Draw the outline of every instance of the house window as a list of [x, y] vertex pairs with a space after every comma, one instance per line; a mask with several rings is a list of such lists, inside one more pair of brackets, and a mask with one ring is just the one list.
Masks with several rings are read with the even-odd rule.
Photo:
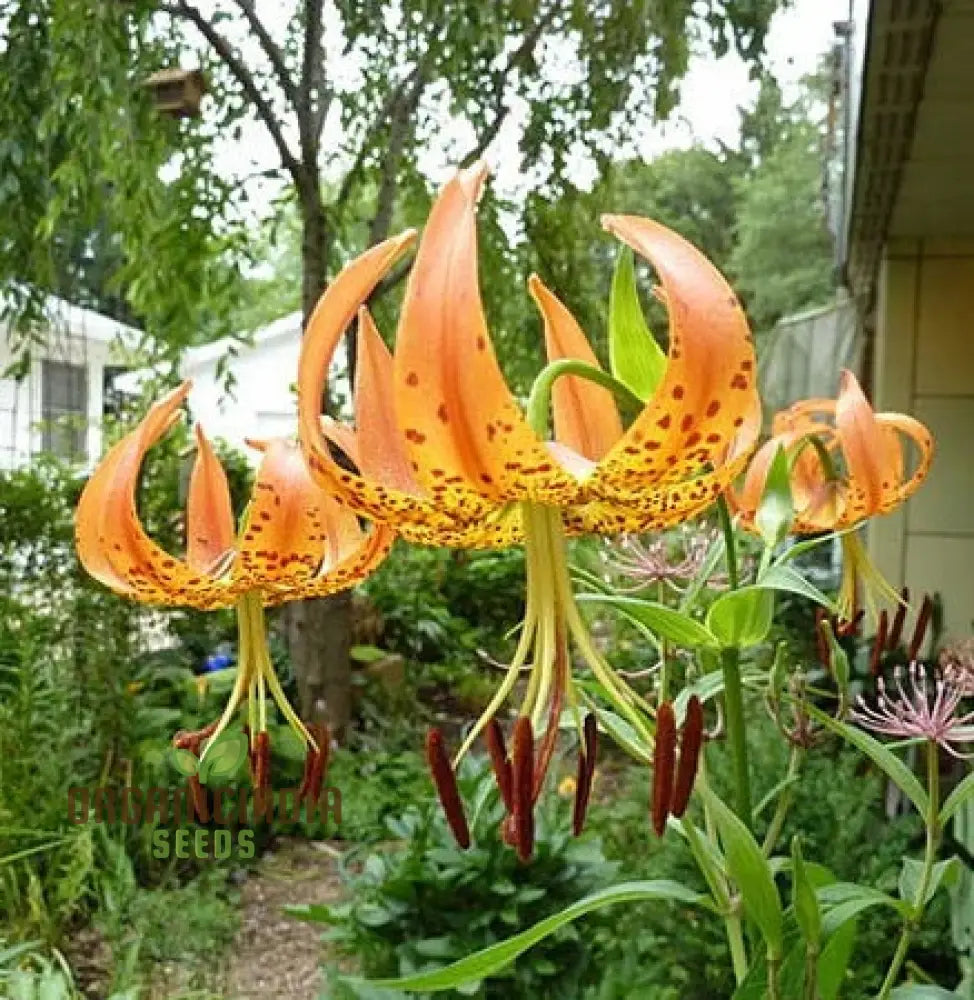
[[42, 448], [61, 458], [74, 461], [86, 460], [87, 414], [88, 399], [87, 370], [85, 366], [44, 360], [42, 371]]

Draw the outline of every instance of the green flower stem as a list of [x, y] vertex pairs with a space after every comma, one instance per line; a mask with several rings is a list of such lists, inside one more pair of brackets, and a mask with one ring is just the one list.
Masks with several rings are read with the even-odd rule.
[[[735, 647], [727, 647], [721, 652], [721, 664], [724, 680], [724, 697], [727, 729], [731, 750], [736, 789], [736, 811], [749, 830], [753, 822], [746, 738], [739, 650]], [[736, 539], [729, 509], [725, 499], [722, 495], [717, 501], [718, 516], [725, 543], [725, 554], [729, 587], [733, 591], [740, 585], [736, 549]]]
[[736, 538], [728, 505], [725, 498], [721, 494], [716, 501], [720, 528], [725, 542], [725, 556], [728, 574], [728, 582], [731, 590], [736, 590], [739, 585], [739, 577], [736, 546]]
[[925, 818], [926, 832], [926, 845], [920, 879], [912, 906], [904, 921], [899, 940], [886, 976], [876, 1000], [887, 1000], [898, 978], [909, 949], [912, 937], [922, 920], [940, 841], [941, 832], [939, 820], [940, 800], [939, 761], [938, 745], [934, 740], [927, 740], [927, 787], [929, 800], [927, 814]]
[[739, 650], [735, 647], [728, 647], [721, 651], [721, 664], [724, 680], [724, 697], [727, 729], [731, 752], [736, 794], [736, 813], [750, 830], [753, 820], [748, 760], [747, 751]]
[[628, 407], [642, 409], [646, 404], [623, 383], [608, 373], [597, 367], [575, 359], [562, 359], [548, 364], [537, 376], [531, 390], [526, 410], [528, 422], [537, 435], [543, 438], [548, 435], [552, 388], [558, 377], [573, 376], [583, 378], [607, 389], [613, 393], [619, 401]]
[[768, 990], [767, 994], [768, 1000], [780, 1000], [780, 995], [778, 979], [781, 963], [780, 957], [773, 957], [768, 954], [767, 963], [767, 980]]
[[[699, 832], [688, 816], [681, 818], [681, 825], [692, 853], [716, 904], [723, 916], [736, 984], [740, 986], [747, 974], [748, 962], [742, 924], [738, 906], [731, 898], [723, 873], [717, 868], [701, 839]], [[709, 811], [704, 803], [705, 823], [709, 830], [713, 827]], [[702, 787], [706, 784], [705, 769], [701, 761], [701, 771], [697, 781]], [[716, 832], [708, 832], [708, 838], [716, 843]]]
[[765, 857], [770, 857], [774, 850], [780, 837], [783, 825], [794, 799], [794, 794], [797, 782], [793, 780], [798, 775], [804, 756], [803, 749], [793, 745], [790, 756], [785, 780], [789, 783], [781, 790], [772, 819], [769, 825], [763, 842], [762, 851]]

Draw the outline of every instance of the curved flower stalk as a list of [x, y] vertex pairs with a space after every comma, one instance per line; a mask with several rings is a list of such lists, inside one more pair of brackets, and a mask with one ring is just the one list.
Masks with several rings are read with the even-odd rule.
[[[581, 329], [562, 302], [534, 275], [528, 287], [542, 315], [548, 358], [573, 364], [561, 378], [550, 365], [538, 379], [526, 417], [503, 378], [487, 330], [477, 278], [476, 206], [486, 171], [480, 166], [460, 173], [444, 187], [431, 212], [407, 286], [392, 356], [362, 303], [413, 241], [412, 232], [386, 241], [349, 264], [323, 295], [308, 325], [299, 366], [300, 439], [314, 478], [359, 513], [389, 525], [412, 542], [457, 547], [497, 547], [523, 543], [527, 558], [526, 613], [518, 645], [502, 684], [456, 756], [460, 758], [503, 706], [524, 669], [528, 680], [506, 765], [512, 769], [512, 827], [525, 826], [553, 753], [563, 706], [574, 710], [581, 746], [586, 745], [569, 655], [572, 644], [621, 713], [651, 742], [644, 701], [610, 669], [589, 634], [571, 594], [565, 536], [589, 532], [609, 535], [658, 529], [683, 522], [709, 506], [742, 470], [760, 429], [754, 355], [745, 314], [723, 278], [700, 253], [673, 232], [649, 220], [632, 216], [605, 216], [604, 227], [654, 264], [670, 316], [668, 361], [660, 382], [631, 425], [624, 429], [607, 374], [602, 372]], [[360, 353], [355, 392], [356, 429], [321, 422], [320, 405], [334, 348], [357, 315]], [[336, 463], [328, 438], [341, 446], [358, 466], [354, 473]], [[442, 794], [446, 779], [439, 750], [433, 767]], [[512, 828], [510, 837], [528, 854], [530, 838]], [[554, 440], [546, 439], [549, 417], [554, 425]], [[503, 769], [497, 775], [502, 788], [509, 774]]]
[[76, 513], [76, 544], [81, 563], [90, 575], [120, 595], [140, 602], [210, 609], [236, 607], [239, 630], [237, 679], [222, 717], [198, 734], [178, 734], [177, 745], [199, 752], [218, 738], [247, 698], [252, 761], [259, 785], [265, 782], [268, 762], [267, 692], [308, 749], [307, 773], [312, 775], [327, 749], [309, 732], [287, 700], [271, 662], [267, 646], [263, 608], [289, 600], [324, 596], [351, 587], [369, 574], [388, 554], [394, 534], [380, 525], [365, 533], [354, 515], [311, 479], [297, 445], [279, 438], [256, 446], [264, 453], [240, 530], [235, 530], [227, 477], [207, 438], [197, 425], [197, 453], [189, 484], [186, 518], [187, 547], [184, 560], [167, 553], [146, 534], [136, 508], [137, 483], [146, 453], [176, 421], [191, 386], [189, 381], [150, 407], [140, 424], [110, 449], [85, 486]]
[[[772, 437], [754, 454], [740, 491], [731, 495], [743, 523], [753, 528], [776, 453], [783, 448], [789, 457], [791, 493], [795, 514], [791, 529], [795, 534], [812, 534], [830, 531], [847, 532], [841, 536], [844, 560], [839, 606], [845, 618], [854, 616], [857, 582], [864, 582], [866, 597], [875, 615], [874, 591], [895, 602], [900, 599], [872, 563], [854, 530], [870, 517], [890, 513], [912, 495], [925, 479], [933, 459], [933, 437], [921, 422], [900, 413], [874, 413], [852, 371], [841, 372], [838, 399], [811, 399], [797, 403], [774, 416]], [[914, 444], [918, 457], [908, 473], [903, 439]]]

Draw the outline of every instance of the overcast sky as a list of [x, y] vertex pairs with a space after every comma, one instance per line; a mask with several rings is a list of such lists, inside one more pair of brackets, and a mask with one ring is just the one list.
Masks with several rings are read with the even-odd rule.
[[[695, 141], [710, 144], [718, 140], [733, 143], [737, 137], [739, 118], [737, 109], [753, 102], [757, 87], [748, 77], [746, 65], [734, 54], [718, 60], [704, 50], [693, 58], [690, 70], [681, 87], [681, 103], [670, 121], [646, 127], [643, 134], [633, 138], [640, 155], [649, 159], [668, 148], [684, 147]], [[822, 53], [830, 47], [834, 39], [833, 22], [848, 17], [849, 0], [792, 0], [791, 6], [775, 15], [768, 40], [768, 53], [772, 69], [785, 86], [793, 85], [804, 75], [814, 70]], [[238, 178], [250, 176], [279, 164], [277, 155], [262, 126], [254, 122], [245, 127], [242, 140], [227, 140], [217, 157], [225, 173]], [[501, 154], [517, 137], [519, 115], [513, 114], [486, 155], [495, 172], [494, 185], [509, 197], [535, 181], [519, 174], [516, 158]], [[444, 180], [453, 170], [453, 158], [472, 146], [474, 138], [463, 124], [452, 122], [443, 127], [448, 142], [444, 148], [430, 150], [420, 161], [421, 169], [436, 180]], [[256, 180], [248, 184], [252, 207], [263, 215], [279, 185]], [[581, 160], [574, 164], [573, 179], [584, 185], [592, 181], [592, 166]]]

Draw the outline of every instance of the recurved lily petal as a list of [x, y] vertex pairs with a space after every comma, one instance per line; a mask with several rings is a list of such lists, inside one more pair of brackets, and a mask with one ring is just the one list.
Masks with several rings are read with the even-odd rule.
[[[363, 535], [354, 547], [345, 546], [330, 554], [316, 576], [308, 580], [302, 585], [299, 596], [306, 598], [323, 597], [349, 588], [366, 579], [382, 562], [388, 554], [396, 537], [394, 532], [386, 526], [374, 524], [367, 536]], [[283, 599], [291, 599], [296, 595], [288, 594]], [[276, 603], [273, 597], [268, 603]]]
[[[594, 462], [600, 460], [621, 437], [623, 429], [617, 406], [610, 391], [590, 381], [572, 376], [558, 378], [552, 390], [552, 407], [556, 441]], [[579, 360], [597, 369], [601, 367], [582, 329], [569, 311], [535, 274], [529, 278], [529, 290], [543, 316], [547, 354], [549, 362], [565, 359]]]
[[439, 503], [376, 482], [340, 466], [331, 454], [321, 419], [321, 404], [327, 383], [327, 372], [336, 347], [352, 319], [380, 281], [411, 244], [415, 234], [410, 231], [373, 247], [345, 267], [326, 290], [315, 309], [303, 338], [299, 362], [298, 387], [300, 441], [313, 476], [324, 486], [342, 495], [354, 509], [377, 521], [395, 520], [399, 534], [421, 543], [454, 544], [451, 539], [484, 534], [484, 522], [491, 505], [469, 490], [461, 510], [444, 511]]
[[397, 416], [419, 481], [441, 507], [456, 510], [469, 506], [471, 493], [493, 503], [521, 499], [563, 504], [577, 493], [577, 482], [561, 468], [527, 422], [510, 391], [497, 362], [484, 317], [477, 277], [476, 204], [485, 171], [479, 167], [460, 173], [442, 191], [431, 212], [408, 283], [400, 320], [394, 365]]
[[904, 436], [913, 443], [918, 453], [918, 459], [911, 475], [904, 481], [904, 467], [902, 449], [898, 449], [899, 465], [893, 467], [892, 471], [895, 477], [890, 488], [885, 489], [881, 511], [885, 513], [893, 509], [912, 495], [925, 479], [930, 469], [935, 451], [933, 437], [925, 426], [914, 418], [902, 414], [882, 413], [876, 417], [885, 432], [891, 431]]
[[201, 427], [196, 425], [197, 453], [190, 479], [187, 502], [186, 558], [190, 567], [198, 571], [206, 571], [217, 565], [233, 547], [235, 529], [229, 487], [225, 471]]
[[116, 444], [92, 475], [79, 501], [76, 522], [76, 538], [80, 560], [90, 574], [119, 593], [150, 603], [181, 603], [219, 598], [220, 584], [167, 553], [147, 535], [138, 517], [135, 496], [140, 470], [146, 453], [171, 426], [191, 386], [186, 383], [151, 408], [138, 427]]
[[840, 375], [840, 390], [835, 409], [835, 424], [846, 465], [847, 477], [846, 499], [850, 515], [857, 521], [869, 516], [881, 507], [884, 491], [883, 484], [889, 474], [884, 465], [887, 442], [875, 415], [854, 375], [845, 369]]
[[407, 493], [420, 495], [420, 489], [410, 466], [402, 435], [397, 423], [393, 397], [393, 360], [377, 329], [367, 308], [362, 307], [359, 312], [358, 360], [356, 370], [356, 431], [359, 468], [363, 476], [383, 485]]
[[731, 490], [729, 494], [736, 509], [750, 513], [757, 510], [763, 497], [770, 469], [779, 448], [783, 447], [787, 449], [791, 443], [785, 434], [769, 439], [755, 452], [749, 464], [742, 484], [739, 490]]
[[[695, 474], [710, 464], [714, 471], [706, 488], [716, 485], [719, 493], [740, 472], [760, 429], [759, 403], [755, 385], [754, 355], [745, 314], [725, 280], [707, 259], [681, 237], [651, 220], [630, 216], [606, 216], [602, 225], [652, 263], [659, 277], [670, 318], [668, 363], [662, 382], [638, 418], [600, 464], [588, 487], [606, 501], [632, 499], [647, 492], [648, 483], [674, 484], [669, 503], [680, 503], [703, 485]], [[680, 483], [693, 476], [694, 483]]]
[[249, 579], [254, 587], [304, 582], [318, 572], [330, 541], [329, 529], [335, 501], [312, 480], [298, 447], [282, 439], [275, 439], [266, 444], [253, 492], [253, 497], [239, 545], [237, 562], [234, 567], [234, 580]]

